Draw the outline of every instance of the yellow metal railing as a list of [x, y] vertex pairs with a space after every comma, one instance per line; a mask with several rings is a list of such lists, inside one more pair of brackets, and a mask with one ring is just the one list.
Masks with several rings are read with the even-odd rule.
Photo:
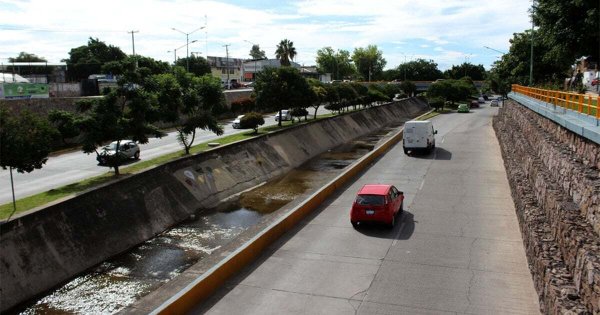
[[572, 93], [563, 91], [551, 90], [521, 86], [514, 84], [512, 86], [512, 91], [530, 97], [558, 106], [572, 110], [595, 117], [595, 118], [600, 119], [600, 112], [599, 108], [600, 100], [600, 96], [596, 96], [587, 94]]

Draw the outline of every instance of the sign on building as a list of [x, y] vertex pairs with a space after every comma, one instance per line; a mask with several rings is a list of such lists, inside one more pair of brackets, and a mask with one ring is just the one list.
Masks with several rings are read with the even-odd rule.
[[0, 86], [0, 98], [5, 99], [18, 99], [41, 98], [49, 98], [49, 84], [31, 83], [2, 83]]

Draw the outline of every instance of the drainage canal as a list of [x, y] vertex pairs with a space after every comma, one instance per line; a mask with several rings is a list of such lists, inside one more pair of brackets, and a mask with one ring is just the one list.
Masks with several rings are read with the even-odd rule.
[[16, 314], [110, 314], [116, 313], [175, 277], [222, 246], [230, 242], [238, 235], [253, 225], [274, 215], [276, 211], [296, 198], [321, 186], [340, 173], [342, 169], [371, 150], [379, 140], [399, 126], [397, 125], [384, 128], [324, 153], [277, 179], [242, 194], [234, 201], [214, 209], [199, 211], [195, 216], [141, 244], [129, 251], [104, 262], [39, 298], [10, 312]]

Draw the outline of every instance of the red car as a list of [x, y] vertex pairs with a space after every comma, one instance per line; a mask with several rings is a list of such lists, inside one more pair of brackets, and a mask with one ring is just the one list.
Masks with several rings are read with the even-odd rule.
[[352, 206], [350, 217], [350, 221], [355, 228], [362, 222], [379, 222], [387, 225], [392, 228], [395, 224], [397, 213], [403, 211], [403, 204], [404, 196], [402, 192], [392, 185], [380, 184], [367, 184], [360, 189]]

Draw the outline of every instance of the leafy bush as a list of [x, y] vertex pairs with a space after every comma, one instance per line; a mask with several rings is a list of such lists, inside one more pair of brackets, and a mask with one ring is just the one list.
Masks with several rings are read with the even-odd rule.
[[245, 114], [244, 115], [240, 121], [240, 128], [245, 129], [254, 129], [254, 133], [258, 133], [258, 127], [264, 124], [265, 123], [264, 119], [260, 113], [254, 112], [250, 112]]
[[428, 102], [431, 107], [435, 108], [436, 111], [438, 111], [441, 109], [443, 109], [444, 104], [444, 100], [440, 97], [430, 97], [432, 98], [428, 98]]
[[305, 117], [305, 120], [307, 120], [308, 112], [305, 108], [295, 108], [291, 110], [291, 113], [292, 117], [299, 117], [300, 120], [300, 117]]

